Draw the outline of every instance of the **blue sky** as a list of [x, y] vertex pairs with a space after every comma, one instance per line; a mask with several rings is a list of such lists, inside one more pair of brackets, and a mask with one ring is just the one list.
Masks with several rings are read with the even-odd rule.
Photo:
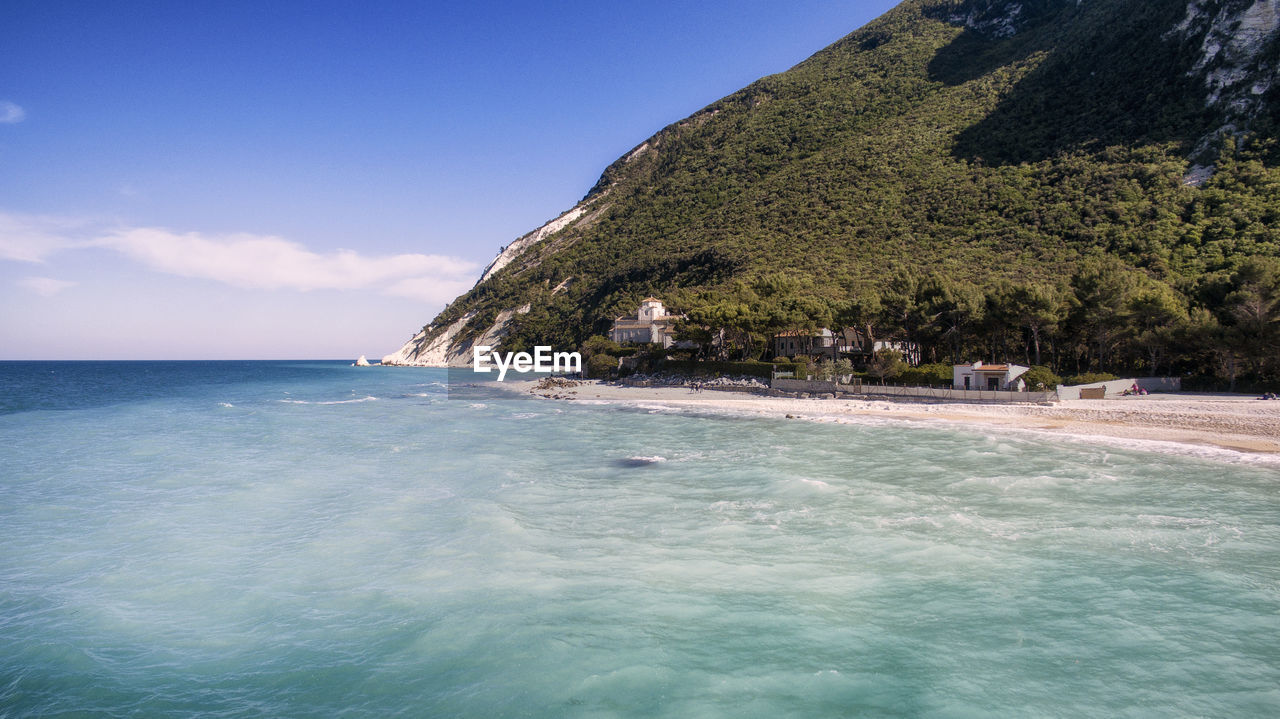
[[890, 8], [892, 1], [745, 0], [721, 3], [675, 2], [71, 2], [8, 0], [0, 5], [0, 359], [339, 358], [390, 353], [474, 281], [498, 248], [574, 205], [608, 164], [656, 131], [764, 75], [783, 71]]

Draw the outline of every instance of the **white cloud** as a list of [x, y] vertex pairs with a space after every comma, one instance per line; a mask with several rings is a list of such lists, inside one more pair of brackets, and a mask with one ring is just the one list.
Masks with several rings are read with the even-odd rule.
[[316, 253], [299, 244], [279, 237], [247, 234], [208, 236], [197, 233], [181, 234], [158, 228], [133, 228], [117, 231], [95, 241], [94, 245], [115, 250], [155, 270], [181, 276], [213, 280], [244, 288], [309, 290], [330, 289], [383, 289], [390, 292], [395, 283], [411, 278], [417, 281], [450, 285], [474, 276], [478, 269], [477, 264], [446, 256], [415, 254], [364, 256], [348, 249], [325, 254]]
[[13, 102], [5, 101], [0, 101], [0, 124], [13, 124], [18, 123], [24, 120], [26, 115], [25, 110]]
[[43, 297], [51, 297], [68, 288], [76, 285], [76, 282], [61, 280], [45, 277], [27, 277], [18, 281], [18, 286], [25, 288]]
[[8, 260], [41, 263], [49, 256], [58, 251], [77, 246], [83, 246], [92, 233], [92, 229], [87, 222], [67, 218], [14, 214], [0, 212], [0, 260]]
[[[369, 256], [347, 249], [322, 254], [282, 237], [250, 234], [212, 235], [193, 232], [180, 233], [160, 228], [127, 227], [110, 230], [86, 221], [0, 212], [0, 259], [43, 264], [54, 253], [91, 248], [113, 250], [157, 272], [215, 281], [242, 288], [273, 290], [366, 290], [433, 303], [444, 303], [470, 288], [479, 273], [479, 264], [444, 255], [408, 254]], [[43, 287], [52, 293], [59, 290], [47, 283]]]
[[383, 294], [421, 301], [430, 304], [446, 304], [468, 290], [474, 285], [479, 273], [477, 268], [464, 276], [449, 280], [433, 276], [412, 277], [399, 280], [384, 289]]

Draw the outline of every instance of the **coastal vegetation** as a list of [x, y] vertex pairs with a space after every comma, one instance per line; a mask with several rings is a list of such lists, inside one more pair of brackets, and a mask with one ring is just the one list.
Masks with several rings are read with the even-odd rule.
[[[1046, 382], [1056, 373], [1081, 376], [1102, 371], [1150, 375], [1177, 374], [1208, 386], [1234, 388], [1243, 378], [1252, 383], [1276, 379], [1280, 369], [1280, 259], [1247, 257], [1233, 270], [1211, 273], [1178, 288], [1106, 256], [1088, 259], [1058, 285], [1041, 282], [999, 280], [987, 285], [904, 269], [881, 291], [854, 285], [843, 295], [823, 297], [818, 286], [775, 275], [682, 298], [688, 319], [683, 323], [681, 336], [700, 341], [705, 355], [746, 359], [762, 357], [773, 334], [788, 330], [855, 329], [871, 340], [917, 346], [925, 366], [911, 370], [921, 384], [936, 384], [951, 364], [978, 359], [1021, 362], [1044, 369]], [[891, 352], [882, 352], [867, 365], [879, 377], [902, 375]], [[714, 347], [710, 340], [719, 335], [725, 342]]]
[[[712, 335], [726, 338], [718, 359], [767, 359], [770, 333], [786, 330], [853, 327], [878, 340], [916, 343], [926, 364], [983, 359], [1021, 361], [1061, 376], [1100, 372], [1184, 375], [1218, 389], [1280, 382], [1280, 146], [1276, 142], [1280, 87], [1265, 83], [1238, 103], [1212, 100], [1205, 73], [1223, 71], [1226, 53], [1206, 59], [1206, 39], [1216, 30], [1184, 0], [992, 1], [911, 0], [786, 72], [765, 78], [660, 131], [607, 169], [585, 200], [583, 217], [524, 253], [445, 309], [432, 325], [441, 328], [474, 311], [461, 336], [474, 336], [489, 327], [502, 310], [530, 305], [506, 327], [512, 349], [541, 344], [576, 348], [652, 294], [688, 318], [681, 335], [709, 348]], [[1280, 45], [1273, 34], [1237, 72], [1265, 74]], [[1249, 4], [1228, 0], [1215, 6], [1225, 17]]]

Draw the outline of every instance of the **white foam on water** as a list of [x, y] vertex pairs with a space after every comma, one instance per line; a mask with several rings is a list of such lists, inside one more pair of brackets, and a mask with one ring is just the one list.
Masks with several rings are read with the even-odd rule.
[[320, 406], [354, 404], [369, 402], [378, 400], [378, 398], [373, 396], [364, 396], [366, 397], [344, 400], [315, 401], [286, 399], [277, 400], [277, 402], [285, 404], [308, 405], [316, 405]]
[[[1245, 451], [1210, 445], [1199, 445], [1173, 441], [1073, 433], [1060, 430], [1024, 427], [995, 427], [983, 424], [946, 421], [932, 421], [927, 424], [913, 420], [899, 420], [904, 425], [926, 426], [945, 431], [949, 427], [962, 428], [968, 435], [976, 432], [986, 440], [995, 441], [1015, 437], [1031, 442], [1051, 441], [1074, 445], [1180, 456], [1228, 463], [1280, 468], [1280, 455]], [[1026, 451], [1022, 448], [1001, 441], [996, 448], [1001, 453]], [[1104, 452], [1099, 460], [1099, 464], [1106, 464], [1112, 456]]]
[[[972, 434], [976, 431], [984, 440], [995, 443], [985, 452], [996, 454], [1018, 453], [1026, 450], [1023, 446], [1003, 441], [1012, 437], [1041, 443], [1048, 438], [1072, 443], [1174, 455], [1252, 465], [1280, 467], [1280, 455], [1245, 451], [1210, 445], [1196, 445], [1173, 441], [1077, 434], [1055, 429], [1032, 427], [991, 426], [983, 423], [937, 418], [924, 419], [824, 413], [820, 406], [815, 406], [815, 411], [799, 414], [794, 418], [817, 423], [874, 427], [899, 426]], [[665, 413], [704, 416], [714, 415], [730, 417], [778, 419], [781, 411], [721, 406], [704, 406], [635, 402], [626, 404], [655, 413]], [[619, 404], [615, 401], [598, 400], [592, 404]]]
[[[301, 411], [276, 402], [278, 387], [249, 413], [222, 413], [219, 394], [187, 403], [139, 404], [0, 420], [0, 594], [6, 602], [0, 621], [0, 704], [16, 715], [111, 714], [530, 716], [977, 716], [1271, 715], [1279, 703], [1280, 505], [1271, 468], [1030, 437], [980, 437], [936, 423], [844, 427], [777, 421], [728, 422], [700, 410], [677, 414], [607, 411], [573, 402], [538, 406], [538, 422], [502, 423], [526, 408], [494, 401], [494, 412], [473, 412], [467, 402], [385, 402], [387, 421], [367, 422], [370, 404]], [[401, 399], [412, 388], [387, 371], [352, 394]], [[346, 397], [348, 384], [295, 387], [291, 397]], [[619, 467], [621, 458], [661, 461], [655, 469]]]
[[876, 527], [928, 526], [937, 529], [941, 529], [944, 525], [932, 516], [908, 516], [897, 518], [876, 518]]

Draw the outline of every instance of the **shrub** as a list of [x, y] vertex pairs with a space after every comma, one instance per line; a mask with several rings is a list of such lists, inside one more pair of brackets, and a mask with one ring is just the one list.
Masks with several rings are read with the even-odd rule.
[[1067, 386], [1073, 386], [1083, 384], [1088, 384], [1113, 380], [1118, 379], [1115, 375], [1108, 373], [1086, 373], [1067, 377], [1062, 383]]
[[794, 371], [797, 377], [803, 378], [806, 371], [806, 365], [777, 362], [743, 361], [707, 361], [703, 362], [668, 360], [659, 364], [659, 369], [669, 371], [683, 372], [697, 375], [750, 376], [769, 379], [774, 371]]
[[597, 335], [591, 337], [584, 342], [581, 347], [581, 353], [588, 359], [594, 355], [601, 354], [619, 356], [622, 347], [617, 343], [601, 335]]
[[1063, 379], [1055, 374], [1050, 368], [1040, 365], [1033, 366], [1023, 375], [1023, 379], [1029, 391], [1052, 391], [1056, 386], [1064, 384]]
[[617, 370], [618, 364], [618, 358], [607, 354], [599, 353], [591, 356], [586, 363], [586, 371], [588, 376], [592, 378], [608, 378]]
[[902, 353], [896, 350], [889, 349], [876, 352], [868, 365], [868, 373], [877, 378], [882, 385], [886, 379], [897, 377], [904, 371], [908, 369], [908, 365], [904, 362]]
[[954, 378], [953, 367], [949, 365], [938, 363], [933, 363], [903, 370], [897, 379], [898, 382], [909, 385], [932, 386], [951, 386]]

